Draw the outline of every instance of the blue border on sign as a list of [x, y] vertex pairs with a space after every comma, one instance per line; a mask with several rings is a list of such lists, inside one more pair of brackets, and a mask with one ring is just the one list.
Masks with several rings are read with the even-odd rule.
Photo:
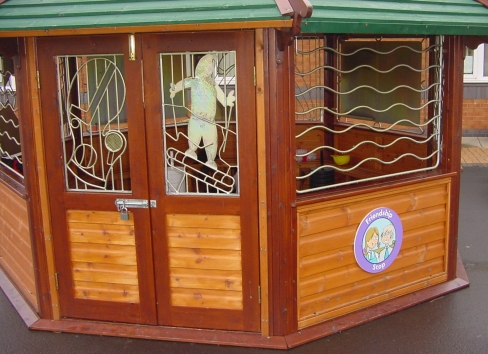
[[400, 250], [403, 238], [403, 226], [398, 214], [391, 209], [385, 207], [381, 207], [373, 210], [366, 215], [360, 224], [356, 232], [354, 243], [354, 252], [357, 263], [365, 271], [371, 273], [378, 273], [383, 271], [389, 267], [395, 260]]

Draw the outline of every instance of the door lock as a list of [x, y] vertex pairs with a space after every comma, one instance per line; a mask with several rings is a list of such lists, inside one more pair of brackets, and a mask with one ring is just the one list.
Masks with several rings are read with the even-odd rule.
[[126, 199], [116, 198], [115, 203], [117, 209], [120, 213], [121, 220], [129, 220], [129, 216], [128, 211], [129, 208], [156, 208], [156, 200], [134, 199]]

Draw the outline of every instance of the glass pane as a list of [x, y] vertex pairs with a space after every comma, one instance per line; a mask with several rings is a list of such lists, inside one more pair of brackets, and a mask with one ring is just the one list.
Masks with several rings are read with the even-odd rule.
[[123, 55], [108, 55], [104, 56], [66, 56], [58, 57], [58, 87], [61, 117], [65, 169], [66, 189], [73, 191], [79, 190], [106, 191], [130, 191], [130, 170], [129, 165], [127, 121], [125, 102], [126, 96], [124, 77]]
[[483, 72], [483, 76], [488, 77], [488, 45], [486, 44], [484, 44], [484, 57]]
[[238, 169], [236, 96], [235, 51], [209, 52], [161, 54], [160, 58], [163, 126], [164, 133], [165, 171], [166, 193], [171, 194], [212, 194], [235, 195], [238, 191]]
[[467, 48], [466, 49], [464, 64], [464, 74], [473, 74], [474, 58], [474, 50]]

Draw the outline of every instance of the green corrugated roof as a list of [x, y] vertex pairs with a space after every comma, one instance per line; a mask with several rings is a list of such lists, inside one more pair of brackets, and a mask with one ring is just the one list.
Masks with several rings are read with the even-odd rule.
[[313, 12], [311, 18], [305, 19], [302, 24], [302, 32], [309, 33], [340, 33], [397, 34], [413, 34], [428, 35], [432, 34], [459, 35], [488, 35], [488, 8], [474, 0], [406, 0], [400, 1], [378, 0], [311, 0], [313, 7]]
[[[151, 1], [135, 0], [9, 0], [0, 5], [0, 34], [21, 33], [25, 35], [32, 31], [39, 35], [39, 31], [48, 31], [67, 29], [105, 28], [210, 23], [267, 21], [274, 20], [287, 20], [291, 17], [281, 15], [274, 0], [155, 0]], [[470, 35], [488, 35], [488, 8], [474, 0], [333, 0], [309, 0], [313, 6], [312, 17], [302, 21], [302, 33], [359, 33], [382, 34], [447, 34]]]
[[0, 31], [54, 30], [59, 29], [88, 28], [158, 25], [171, 25], [182, 24], [261, 21], [291, 19], [281, 15], [274, 0], [201, 0], [197, 1], [181, 0], [159, 0], [153, 1], [131, 0], [9, 0], [0, 6]]

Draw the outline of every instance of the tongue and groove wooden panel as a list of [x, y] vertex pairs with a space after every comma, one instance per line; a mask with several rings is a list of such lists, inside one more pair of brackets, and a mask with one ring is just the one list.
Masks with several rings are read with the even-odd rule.
[[120, 220], [120, 213], [116, 212], [72, 210], [67, 212], [73, 283], [75, 298], [118, 302], [139, 303], [139, 290], [133, 216], [129, 212], [129, 220]]
[[242, 275], [240, 217], [235, 215], [214, 215], [170, 214], [167, 218], [167, 230], [169, 251], [171, 304], [175, 306], [205, 308], [243, 310]]
[[[299, 207], [297, 213], [299, 246], [298, 251], [298, 327], [303, 328], [409, 293], [446, 280], [447, 276], [446, 250], [448, 233], [450, 180], [443, 179], [438, 181], [434, 181], [337, 200], [306, 205]], [[367, 213], [379, 207], [386, 207], [395, 211], [400, 217], [404, 230], [402, 246], [398, 255], [392, 265], [383, 272], [371, 274], [361, 269], [354, 258], [353, 244], [357, 228]]]
[[37, 308], [37, 293], [35, 280], [30, 231], [29, 220], [26, 200], [21, 197], [2, 183], [0, 183], [0, 200], [2, 200], [0, 207], [0, 265], [21, 292], [33, 307]]

